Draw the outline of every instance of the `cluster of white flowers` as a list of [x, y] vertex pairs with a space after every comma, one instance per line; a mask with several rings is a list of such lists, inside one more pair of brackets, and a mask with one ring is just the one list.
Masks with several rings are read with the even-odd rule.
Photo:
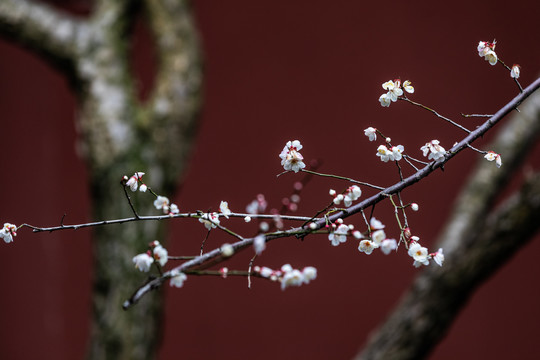
[[[349, 231], [354, 231], [354, 225], [345, 225], [342, 218], [338, 218], [335, 223], [330, 226], [326, 225], [327, 228], [332, 228], [328, 234], [328, 238], [334, 247], [338, 245], [347, 241], [347, 236], [349, 235]], [[353, 235], [356, 237], [359, 235], [355, 234]], [[356, 234], [360, 232], [355, 231]]]
[[13, 237], [17, 235], [16, 233], [17, 227], [16, 225], [9, 223], [5, 223], [3, 227], [0, 231], [0, 237], [7, 243], [13, 242]]
[[206, 213], [202, 215], [199, 219], [199, 222], [203, 223], [205, 227], [209, 230], [215, 228], [220, 224], [219, 215], [216, 211], [212, 213]]
[[147, 188], [146, 184], [142, 183], [142, 176], [146, 173], [142, 172], [135, 172], [134, 175], [133, 175], [129, 178], [126, 176], [123, 177], [124, 182], [125, 180], [125, 185], [130, 187], [131, 191], [133, 192], [137, 191], [139, 183], [141, 183], [139, 190], [142, 192], [146, 192]]
[[337, 246], [341, 243], [345, 243], [346, 242], [348, 233], [351, 229], [349, 225], [341, 224], [340, 223], [338, 227], [336, 224], [332, 224], [332, 227], [333, 231], [329, 233], [328, 237], [331, 242], [332, 246]]
[[408, 254], [414, 259], [413, 265], [416, 267], [423, 265], [429, 265], [429, 260], [432, 259], [440, 266], [443, 266], [444, 258], [443, 250], [441, 247], [437, 252], [429, 254], [427, 248], [420, 245], [417, 241], [418, 237], [413, 236], [411, 239], [413, 240], [409, 246]]
[[388, 91], [386, 93], [381, 95], [379, 98], [382, 107], [389, 107], [392, 102], [396, 102], [399, 96], [403, 95], [403, 90], [409, 93], [414, 93], [414, 89], [409, 80], [405, 81], [402, 86], [400, 79], [393, 80], [395, 81], [390, 80], [382, 84], [383, 89]]
[[137, 254], [132, 260], [136, 268], [143, 272], [148, 272], [152, 264], [156, 261], [162, 266], [166, 264], [168, 260], [168, 251], [158, 242], [160, 241], [155, 240], [149, 244], [150, 250], [145, 253]]
[[376, 155], [380, 157], [381, 161], [385, 162], [392, 161], [398, 161], [402, 159], [402, 154], [404, 150], [404, 148], [402, 145], [394, 146], [393, 145], [391, 149], [389, 149], [384, 145], [380, 145], [377, 150], [377, 151]]
[[446, 154], [446, 150], [441, 146], [439, 144], [441, 143], [437, 140], [432, 140], [421, 147], [422, 153], [423, 151], [423, 156], [428, 157], [428, 160], [435, 160], [435, 161], [441, 158]]
[[344, 201], [344, 205], [348, 207], [351, 206], [352, 202], [355, 201], [360, 198], [361, 194], [362, 194], [361, 190], [357, 185], [353, 185], [348, 188], [345, 193], [343, 201]]
[[495, 161], [497, 167], [500, 168], [502, 165], [502, 160], [500, 154], [498, 154], [492, 151], [488, 151], [488, 153], [483, 157], [489, 161]]
[[[134, 193], [138, 189], [142, 192], [147, 192], [148, 188], [146, 184], [142, 183], [142, 176], [146, 174], [143, 172], [135, 172], [131, 177], [123, 176], [123, 181], [127, 187], [128, 186]], [[179, 208], [175, 203], [171, 204], [168, 198], [164, 196], [157, 196], [156, 200], [154, 201], [154, 205], [158, 210], [162, 210], [164, 214], [174, 215], [179, 213]]]
[[334, 189], [330, 189], [329, 194], [334, 197], [333, 204], [338, 205], [343, 201], [345, 206], [347, 207], [351, 206], [353, 201], [355, 201], [360, 198], [360, 197], [362, 193], [361, 189], [356, 185], [352, 185], [346, 190], [344, 194], [337, 194], [337, 193]]
[[497, 55], [494, 50], [495, 48], [496, 43], [495, 39], [492, 43], [483, 41], [480, 41], [477, 47], [478, 53], [480, 57], [485, 57], [483, 58], [491, 64], [489, 65], [496, 65], [498, 61], [498, 59]]
[[170, 202], [168, 198], [164, 196], [157, 196], [156, 200], [154, 201], [154, 205], [158, 210], [162, 210], [164, 214], [174, 215], [179, 213], [179, 210], [177, 205], [173, 203], [174, 204], [170, 204]]
[[288, 141], [284, 148], [279, 156], [282, 159], [281, 164], [287, 171], [291, 170], [296, 173], [306, 167], [303, 161], [303, 156], [299, 152], [303, 147], [298, 139], [293, 141]]
[[397, 243], [395, 239], [388, 239], [384, 230], [385, 226], [380, 221], [375, 218], [370, 218], [370, 225], [371, 235], [369, 239], [362, 239], [359, 244], [358, 249], [361, 252], [363, 252], [369, 255], [376, 249], [380, 248], [383, 253], [387, 255], [393, 250], [397, 249]]
[[266, 267], [260, 267], [258, 266], [254, 267], [254, 272], [258, 273], [261, 277], [267, 278], [273, 281], [280, 281], [282, 290], [288, 287], [293, 286], [299, 286], [303, 284], [307, 284], [312, 280], [316, 279], [317, 275], [317, 268], [309, 266], [304, 268], [301, 270], [295, 269], [289, 264], [284, 264], [280, 270], [274, 270], [270, 268]]

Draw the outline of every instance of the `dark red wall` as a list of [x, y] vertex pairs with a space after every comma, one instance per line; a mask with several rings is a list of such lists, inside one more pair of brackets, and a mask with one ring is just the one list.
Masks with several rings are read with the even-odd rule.
[[[259, 193], [264, 193], [272, 206], [279, 206], [282, 197], [287, 196], [298, 175], [274, 176], [281, 171], [278, 155], [287, 140], [301, 139], [305, 158], [323, 160], [320, 170], [383, 185], [398, 180], [392, 164], [383, 164], [375, 157], [376, 145], [363, 136], [363, 129], [374, 125], [417, 156], [422, 143], [437, 137], [449, 148], [462, 134], [431, 115], [400, 102], [384, 110], [377, 102], [383, 82], [396, 77], [412, 80], [417, 92], [411, 97], [457, 120], [460, 113], [491, 113], [517, 93], [514, 85], [501, 66], [492, 67], [476, 54], [477, 41], [497, 39], [497, 53], [505, 62], [522, 64], [522, 84], [528, 85], [540, 71], [538, 18], [540, 4], [531, 0], [514, 3], [499, 1], [410, 2], [306, 1], [238, 1], [194, 1], [205, 57], [205, 97], [198, 137], [190, 166], [174, 199], [183, 211], [217, 208], [220, 200], [227, 200], [233, 210], [240, 211]], [[416, 272], [403, 249], [391, 256], [359, 254], [355, 240], [334, 249], [325, 236], [311, 236], [303, 242], [293, 239], [273, 242], [256, 263], [276, 267], [288, 262], [297, 267], [316, 265], [320, 275], [311, 285], [282, 291], [277, 284], [256, 280], [249, 291], [245, 279], [189, 278], [182, 289], [166, 289], [166, 313], [164, 335], [159, 354], [161, 359], [277, 359], [350, 359], [393, 306]], [[91, 203], [87, 192], [86, 171], [75, 150], [76, 103], [64, 79], [37, 58], [4, 41], [0, 41], [1, 185], [0, 222], [57, 225], [65, 212], [67, 223], [88, 221]], [[0, 356], [4, 359], [54, 358], [71, 359], [84, 357], [89, 320], [91, 275], [90, 232], [82, 231], [36, 235], [22, 229], [14, 244], [0, 244], [0, 279], [3, 291], [0, 296]], [[523, 250], [476, 293], [431, 358], [435, 359], [530, 358], [537, 350], [540, 290], [536, 285], [540, 267], [535, 255], [540, 249], [538, 239]], [[440, 172], [404, 192], [404, 199], [420, 203], [420, 212], [410, 214], [411, 226], [426, 244], [432, 244], [466, 175], [480, 155], [471, 152], [459, 156]], [[171, 221], [172, 232], [167, 240], [170, 254], [196, 254], [205, 231], [198, 222]], [[339, 188], [344, 183], [315, 179], [302, 194], [301, 213], [312, 213], [328, 202], [328, 188]], [[151, 59], [146, 35], [139, 33], [134, 62], [143, 86], [151, 82]], [[388, 235], [399, 236], [388, 205], [380, 205], [374, 215], [388, 224]], [[205, 245], [210, 249], [232, 239], [215, 231]], [[231, 268], [247, 269], [249, 251], [227, 264]], [[239, 220], [226, 223], [238, 231], [246, 228]], [[78, 11], [85, 12], [86, 1], [73, 1]], [[462, 120], [471, 128], [477, 120]], [[361, 228], [360, 217], [350, 221]]]

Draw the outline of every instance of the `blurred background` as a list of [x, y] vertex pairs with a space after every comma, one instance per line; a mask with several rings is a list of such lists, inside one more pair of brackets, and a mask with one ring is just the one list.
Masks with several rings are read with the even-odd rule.
[[[187, 172], [178, 181], [178, 192], [169, 195], [182, 211], [217, 210], [221, 200], [226, 200], [233, 211], [242, 212], [258, 193], [264, 194], [270, 207], [279, 208], [301, 175], [289, 174], [276, 178], [282, 170], [278, 156], [287, 140], [301, 140], [305, 159], [320, 161], [319, 170], [385, 186], [400, 180], [392, 164], [382, 163], [375, 155], [378, 143], [369, 142], [362, 130], [374, 125], [413, 156], [420, 157], [420, 146], [436, 138], [448, 149], [463, 133], [432, 115], [401, 101], [383, 109], [378, 102], [383, 82], [397, 78], [412, 80], [416, 92], [409, 97], [473, 129], [480, 119], [460, 119], [460, 113], [492, 113], [516, 95], [517, 88], [501, 65], [491, 66], [476, 54], [477, 41], [497, 39], [497, 55], [509, 65], [520, 63], [524, 88], [540, 74], [539, 2], [528, 0], [512, 3], [500, 1], [409, 2], [305, 1], [196, 1], [192, 4], [204, 54], [204, 95], [197, 136]], [[250, 290], [246, 279], [190, 277], [182, 289], [165, 288], [164, 326], [158, 355], [160, 359], [351, 359], [405, 291], [416, 271], [404, 249], [385, 257], [380, 251], [369, 256], [359, 253], [354, 239], [333, 248], [325, 235], [298, 240], [292, 238], [273, 241], [255, 263], [275, 268], [289, 262], [293, 267], [316, 266], [319, 277], [307, 286], [281, 291], [279, 284], [255, 279]], [[1, 186], [0, 221], [41, 226], [57, 225], [65, 213], [65, 224], [90, 221], [91, 205], [85, 163], [76, 155], [76, 100], [65, 78], [33, 54], [0, 38]], [[0, 355], [3, 359], [77, 359], [85, 357], [89, 328], [92, 271], [91, 230], [34, 234], [22, 228], [13, 244], [1, 244]], [[540, 289], [537, 283], [540, 265], [536, 258], [540, 245], [536, 238], [478, 290], [432, 355], [431, 359], [528, 358], [537, 352], [537, 337], [540, 332]], [[479, 153], [463, 152], [439, 172], [403, 192], [404, 201], [419, 203], [420, 211], [408, 214], [412, 230], [430, 250], [468, 173], [477, 161], [484, 161]], [[153, 41], [141, 17], [134, 32], [132, 67], [138, 82], [140, 99], [144, 101], [152, 85], [155, 62], [152, 52]], [[207, 230], [196, 221], [172, 220], [166, 243], [170, 255], [196, 255]], [[302, 192], [298, 214], [311, 215], [330, 202], [329, 189], [343, 190], [347, 183], [314, 178]], [[386, 223], [388, 236], [397, 238], [400, 233], [388, 203], [377, 205], [374, 216]], [[51, 4], [84, 17], [92, 8], [91, 0], [50, 1]], [[247, 236], [255, 233], [257, 224], [232, 219], [222, 223]], [[246, 269], [253, 252], [249, 249], [225, 264], [230, 269]], [[233, 239], [214, 231], [204, 246], [210, 250]], [[540, 151], [537, 146], [523, 172], [538, 168]], [[482, 149], [498, 128], [474, 145]], [[363, 229], [360, 216], [346, 220]], [[126, 169], [126, 175], [147, 169]], [[152, 187], [151, 172], [144, 179]]]

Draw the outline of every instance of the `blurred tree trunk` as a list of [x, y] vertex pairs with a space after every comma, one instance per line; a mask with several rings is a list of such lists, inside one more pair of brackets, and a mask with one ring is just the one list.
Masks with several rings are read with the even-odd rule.
[[[107, 219], [133, 216], [120, 185], [123, 174], [130, 176], [136, 171], [144, 171], [151, 185], [162, 194], [171, 194], [180, 175], [185, 167], [187, 156], [193, 139], [195, 118], [199, 105], [201, 78], [197, 38], [188, 2], [184, 0], [167, 1], [163, 0], [97, 0], [90, 17], [83, 19], [74, 17], [44, 4], [22, 0], [7, 0], [0, 2], [0, 33], [36, 52], [69, 78], [78, 97], [79, 109], [77, 124], [80, 134], [79, 148], [89, 167], [94, 219]], [[147, 298], [131, 311], [123, 312], [121, 304], [141, 282], [143, 275], [134, 269], [131, 257], [145, 251], [148, 243], [156, 239], [164, 241], [164, 230], [162, 222], [138, 222], [120, 226], [94, 228], [93, 238], [95, 263], [93, 309], [89, 355], [90, 359], [149, 359], [153, 357], [160, 330], [161, 297], [157, 294]], [[135, 82], [129, 67], [131, 30], [138, 14], [143, 14], [154, 37], [156, 57], [158, 61], [153, 90], [149, 100], [143, 105], [136, 98]], [[150, 196], [134, 196], [137, 210], [142, 214], [149, 213], [152, 209]]]
[[503, 166], [499, 169], [483, 159], [479, 162], [456, 201], [452, 212], [434, 248], [443, 247], [446, 259], [443, 267], [428, 266], [416, 277], [411, 286], [383, 324], [371, 336], [366, 345], [357, 356], [358, 360], [390, 359], [401, 360], [426, 358], [444, 336], [464, 305], [479, 286], [499, 269], [520, 249], [537, 234], [540, 226], [537, 215], [540, 211], [540, 174], [526, 174], [522, 187], [500, 205], [495, 207], [495, 200], [505, 189], [511, 178], [519, 175], [520, 166], [527, 159], [527, 155], [540, 137], [540, 93], [533, 93], [520, 108], [521, 112], [515, 112], [500, 129], [497, 137], [490, 148], [503, 156]]

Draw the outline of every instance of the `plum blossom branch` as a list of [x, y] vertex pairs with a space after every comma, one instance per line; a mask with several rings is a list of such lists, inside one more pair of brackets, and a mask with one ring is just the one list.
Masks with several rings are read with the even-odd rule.
[[[483, 135], [535, 91], [540, 87], [540, 77], [506, 104], [489, 119], [455, 145], [441, 158], [430, 163], [412, 175], [368, 198], [348, 208], [338, 211], [324, 219], [320, 219], [310, 224], [309, 228], [299, 227], [285, 231], [281, 231], [265, 234], [266, 242], [281, 238], [293, 236], [303, 238], [313, 231], [317, 230], [325, 226], [328, 221], [332, 222], [348, 217], [376, 204], [391, 195], [396, 194], [424, 178], [442, 166], [474, 141]], [[123, 308], [127, 309], [134, 305], [147, 293], [158, 288], [168, 279], [180, 272], [182, 273], [202, 266], [206, 263], [223, 256], [221, 247], [188, 261], [156, 278], [148, 282], [135, 291], [131, 298], [124, 302]], [[229, 244], [235, 253], [245, 248], [253, 245], [254, 237]], [[422, 263], [427, 258], [423, 247], [418, 247], [415, 262]], [[434, 258], [438, 255], [434, 253]]]

